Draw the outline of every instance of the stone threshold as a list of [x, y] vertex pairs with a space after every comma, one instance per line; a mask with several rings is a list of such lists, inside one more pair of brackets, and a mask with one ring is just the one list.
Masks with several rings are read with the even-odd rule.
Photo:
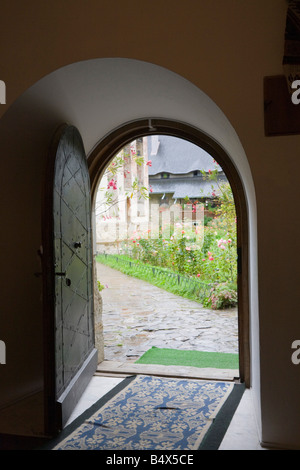
[[144, 364], [137, 364], [130, 362], [107, 361], [105, 360], [98, 364], [95, 374], [97, 376], [124, 377], [134, 374], [150, 375], [165, 377], [197, 379], [214, 380], [221, 380], [239, 382], [239, 370], [208, 368], [201, 368], [186, 366], [172, 366]]

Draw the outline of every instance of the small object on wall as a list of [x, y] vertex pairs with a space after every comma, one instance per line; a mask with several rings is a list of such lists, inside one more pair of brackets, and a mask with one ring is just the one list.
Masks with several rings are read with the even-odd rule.
[[289, 0], [287, 10], [284, 40], [283, 71], [283, 75], [267, 77], [264, 78], [264, 118], [265, 136], [271, 136], [295, 135], [300, 134], [300, 101], [298, 97], [300, 93], [297, 89], [300, 76], [300, 0]]
[[286, 80], [286, 78], [283, 74], [278, 76], [274, 76], [264, 77], [264, 118], [265, 136], [272, 136], [295, 135], [300, 135], [300, 104], [298, 105], [293, 104]]
[[288, 87], [290, 94], [294, 93], [292, 85], [294, 81], [300, 79], [300, 0], [289, 0], [286, 18], [286, 22], [284, 42], [283, 70], [286, 77]]

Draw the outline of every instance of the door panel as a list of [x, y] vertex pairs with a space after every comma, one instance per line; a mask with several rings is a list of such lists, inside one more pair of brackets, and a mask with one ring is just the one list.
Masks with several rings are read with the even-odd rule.
[[[74, 126], [63, 125], [56, 134], [51, 149], [49, 159], [47, 193], [48, 208], [47, 212], [50, 219], [47, 224], [48, 232], [52, 232], [45, 243], [48, 251], [45, 255], [48, 260], [48, 268], [45, 298], [50, 299], [50, 307], [44, 309], [47, 318], [45, 336], [52, 337], [52, 341], [46, 344], [45, 364], [47, 381], [46, 385], [48, 397], [46, 401], [48, 428], [59, 431], [64, 425], [97, 366], [97, 352], [94, 346], [93, 273], [92, 256], [91, 211], [89, 176], [84, 148], [80, 134]], [[55, 420], [51, 415], [50, 410], [54, 410]]]

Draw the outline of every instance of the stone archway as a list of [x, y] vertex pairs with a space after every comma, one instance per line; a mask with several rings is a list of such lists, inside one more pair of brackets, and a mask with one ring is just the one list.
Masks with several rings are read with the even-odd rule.
[[[98, 144], [90, 155], [88, 160], [91, 182], [92, 201], [94, 200], [98, 182], [106, 166], [110, 160], [124, 145], [137, 138], [157, 134], [164, 134], [185, 139], [203, 148], [221, 165], [231, 186], [235, 201], [237, 216], [238, 275], [238, 319], [239, 341], [240, 375], [242, 381], [249, 387], [250, 383], [250, 357], [249, 334], [249, 290], [247, 281], [249, 268], [248, 261], [248, 222], [246, 200], [241, 179], [230, 158], [221, 146], [201, 131], [185, 124], [174, 121], [161, 119], [143, 119], [126, 124], [110, 134]], [[103, 361], [103, 344], [102, 325], [100, 317], [101, 301], [97, 296], [95, 304], [99, 306], [95, 327], [97, 334], [97, 344], [100, 351], [99, 358]]]

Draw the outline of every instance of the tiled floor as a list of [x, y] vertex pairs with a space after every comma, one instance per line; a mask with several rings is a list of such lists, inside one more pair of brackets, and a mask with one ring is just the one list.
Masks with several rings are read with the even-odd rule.
[[[238, 407], [219, 449], [220, 450], [264, 450], [260, 445], [255, 419], [251, 394], [251, 390], [246, 390]], [[100, 377], [94, 376], [70, 418], [68, 424], [74, 420], [78, 416], [92, 405], [115, 386], [123, 379], [116, 377]]]

